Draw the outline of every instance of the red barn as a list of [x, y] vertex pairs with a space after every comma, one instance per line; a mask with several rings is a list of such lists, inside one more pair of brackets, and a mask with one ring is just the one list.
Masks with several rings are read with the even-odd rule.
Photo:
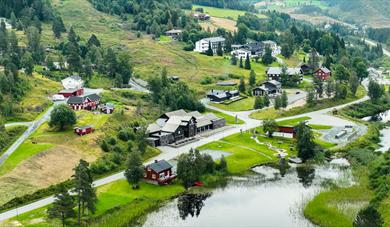
[[314, 75], [318, 77], [320, 79], [324, 81], [329, 79], [331, 75], [331, 71], [327, 68], [326, 67], [322, 67], [318, 69], [314, 72]]
[[71, 89], [63, 90], [58, 93], [59, 95], [63, 95], [66, 98], [73, 96], [80, 96], [84, 94], [84, 89], [82, 88], [78, 88], [80, 89]]
[[96, 110], [100, 102], [100, 96], [99, 96], [96, 94], [90, 94], [92, 95], [83, 96], [85, 97], [72, 96], [68, 99], [67, 104], [74, 110], [84, 110], [82, 109], [89, 110]]
[[93, 132], [94, 132], [94, 128], [93, 128], [90, 126], [82, 126], [80, 127], [75, 127], [74, 130], [75, 133], [81, 136], [89, 134]]
[[296, 136], [297, 131], [297, 127], [295, 126], [278, 126], [278, 128], [277, 132], [285, 133], [290, 134], [294, 135], [293, 136], [294, 139]]
[[160, 160], [160, 161], [155, 160], [154, 163], [150, 164], [145, 167], [144, 180], [147, 182], [159, 185], [164, 185], [170, 183], [173, 179], [177, 178], [176, 177], [175, 173], [174, 175], [172, 169], [172, 165], [168, 163], [168, 162], [164, 160]]

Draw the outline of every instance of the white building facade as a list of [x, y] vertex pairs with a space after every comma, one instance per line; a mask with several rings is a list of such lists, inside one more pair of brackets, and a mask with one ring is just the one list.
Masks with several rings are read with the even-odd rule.
[[218, 48], [218, 45], [221, 44], [222, 50], [225, 50], [225, 38], [221, 37], [213, 37], [209, 38], [205, 38], [200, 40], [196, 42], [194, 51], [197, 52], [201, 53], [205, 53], [209, 48], [210, 43], [211, 45], [211, 49], [212, 49], [214, 53], [216, 53]]

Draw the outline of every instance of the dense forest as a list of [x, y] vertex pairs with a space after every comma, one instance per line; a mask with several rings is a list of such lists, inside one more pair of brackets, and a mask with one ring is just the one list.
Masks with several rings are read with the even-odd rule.
[[247, 11], [254, 12], [256, 11], [254, 7], [251, 3], [247, 1], [227, 0], [192, 0], [193, 3], [205, 6], [208, 6], [220, 8], [227, 8], [232, 9], [243, 10]]
[[380, 28], [376, 29], [372, 28], [369, 28], [367, 34], [368, 38], [369, 38], [376, 41], [383, 43], [389, 46], [390, 46], [390, 28]]

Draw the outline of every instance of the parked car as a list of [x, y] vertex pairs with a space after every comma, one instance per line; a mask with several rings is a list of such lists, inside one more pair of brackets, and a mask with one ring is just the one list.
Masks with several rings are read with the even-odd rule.
[[52, 101], [64, 101], [65, 99], [65, 97], [64, 96], [59, 94], [56, 94], [52, 96]]

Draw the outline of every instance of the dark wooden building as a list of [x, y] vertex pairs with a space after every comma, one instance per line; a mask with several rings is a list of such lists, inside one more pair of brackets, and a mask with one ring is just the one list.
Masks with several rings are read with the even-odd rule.
[[315, 76], [320, 79], [324, 81], [329, 79], [331, 76], [331, 72], [328, 68], [324, 67], [320, 67], [322, 68], [317, 69], [314, 73]]

